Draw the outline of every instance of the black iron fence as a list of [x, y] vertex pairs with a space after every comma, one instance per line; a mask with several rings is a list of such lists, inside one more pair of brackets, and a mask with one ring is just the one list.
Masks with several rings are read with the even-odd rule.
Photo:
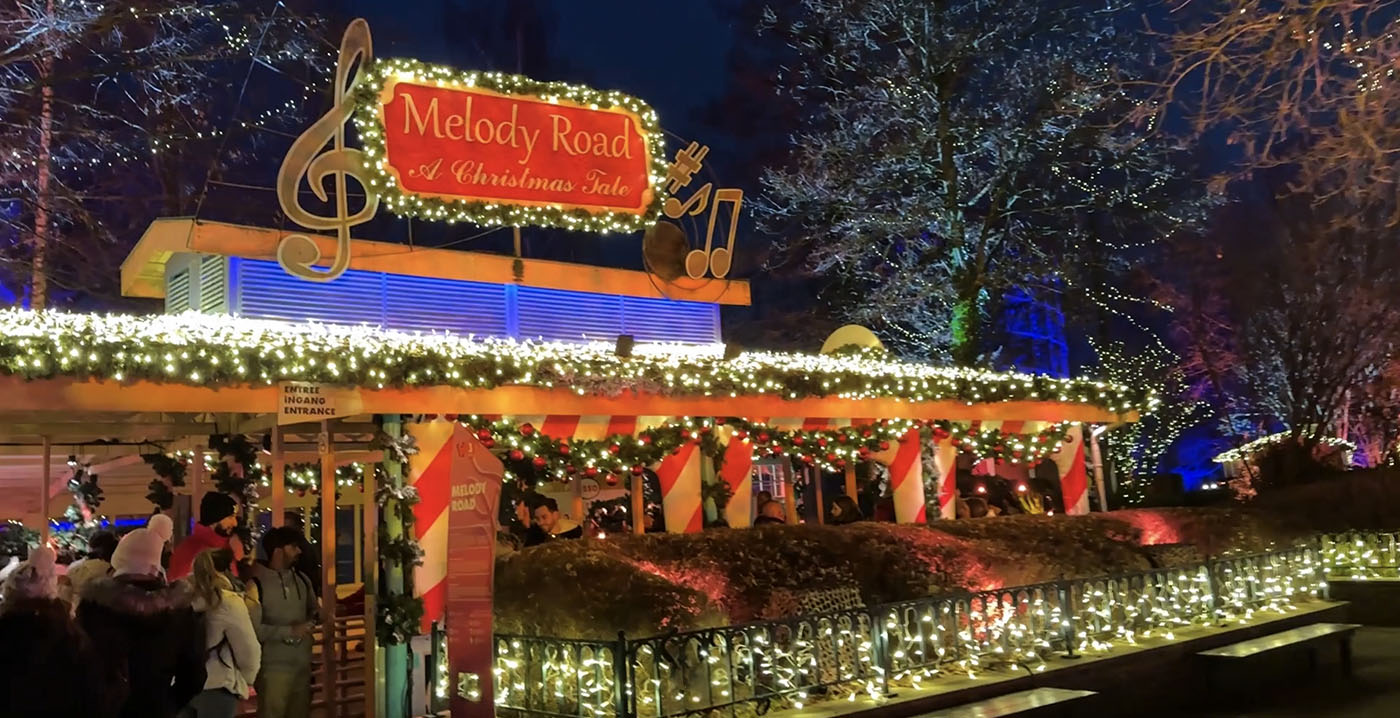
[[614, 642], [497, 635], [496, 700], [499, 716], [669, 718], [694, 714], [748, 716], [825, 699], [888, 695], [896, 686], [918, 686], [943, 674], [975, 675], [986, 670], [1039, 672], [1054, 654], [1102, 653], [1149, 638], [1171, 640], [1179, 630], [1253, 618], [1257, 613], [1281, 613], [1326, 594], [1325, 572], [1351, 571], [1350, 563], [1359, 560], [1376, 572], [1395, 565], [1396, 534], [1348, 534], [1257, 554], [1219, 557], [1194, 566], [937, 596], [904, 602], [634, 639], [620, 635]]

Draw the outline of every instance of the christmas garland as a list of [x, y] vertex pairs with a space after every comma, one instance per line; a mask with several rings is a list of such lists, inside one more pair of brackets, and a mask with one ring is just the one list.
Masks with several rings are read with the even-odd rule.
[[190, 458], [162, 453], [141, 454], [142, 460], [151, 467], [158, 477], [148, 483], [148, 492], [145, 498], [153, 503], [156, 511], [166, 511], [173, 507], [175, 495], [171, 489], [185, 486], [185, 478]]
[[638, 476], [689, 441], [698, 442], [701, 454], [718, 460], [724, 455], [718, 443], [719, 426], [729, 426], [732, 441], [751, 441], [756, 456], [789, 458], [795, 465], [815, 467], [825, 471], [841, 471], [854, 462], [872, 460], [914, 429], [918, 431], [922, 441], [947, 442], [979, 459], [992, 459], [999, 463], [1034, 464], [1059, 450], [1069, 440], [1070, 422], [1056, 423], [1038, 432], [1014, 433], [993, 429], [966, 428], [951, 422], [928, 422], [896, 420], [840, 428], [784, 430], [738, 418], [684, 418], [676, 422], [644, 430], [637, 435], [614, 435], [601, 440], [572, 440], [546, 436], [530, 423], [519, 424], [509, 419], [490, 420], [477, 416], [447, 416], [473, 429], [478, 440], [508, 464], [507, 479], [515, 478], [509, 467], [532, 466], [534, 476], [567, 484], [577, 477], [600, 478], [609, 486], [617, 486], [626, 475]]
[[[418, 633], [424, 610], [422, 599], [415, 596], [412, 583], [413, 568], [423, 563], [424, 552], [416, 537], [413, 507], [421, 500], [414, 486], [394, 486], [386, 482], [380, 482], [374, 498], [379, 507], [380, 527], [379, 558], [381, 566], [402, 566], [404, 574], [404, 593], [380, 591], [377, 609], [376, 631], [382, 645], [393, 645], [405, 643]], [[415, 437], [408, 435], [394, 437], [381, 431], [372, 443], [371, 448], [383, 451], [387, 460], [407, 466], [410, 457], [418, 453]], [[400, 520], [401, 534], [392, 537], [388, 536], [385, 520], [391, 513]]]
[[977, 403], [1027, 401], [1081, 404], [1116, 413], [1151, 410], [1159, 401], [1150, 389], [1090, 381], [932, 366], [895, 361], [868, 354], [837, 356], [747, 352], [728, 360], [711, 350], [675, 346], [637, 347], [631, 357], [617, 357], [611, 344], [534, 343], [303, 323], [299, 324], [211, 315], [129, 316], [0, 310], [0, 372], [33, 379], [63, 377], [138, 380], [206, 386], [265, 385], [291, 379], [345, 386], [454, 386], [479, 390], [511, 385], [570, 389], [580, 395], [615, 396], [631, 392], [673, 396], [769, 396], [790, 400], [819, 397]]

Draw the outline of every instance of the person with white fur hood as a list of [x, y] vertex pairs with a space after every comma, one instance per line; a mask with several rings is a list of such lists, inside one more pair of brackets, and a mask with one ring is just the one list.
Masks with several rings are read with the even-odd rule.
[[85, 630], [99, 654], [105, 686], [105, 709], [93, 715], [103, 718], [171, 718], [203, 690], [205, 683], [205, 633], [203, 621], [193, 608], [193, 590], [183, 582], [167, 584], [161, 562], [171, 525], [168, 518], [157, 514], [145, 527], [131, 532], [121, 539], [112, 557], [113, 575], [89, 583], [80, 590], [76, 621]]
[[104, 685], [99, 667], [100, 661], [88, 638], [72, 619], [68, 605], [58, 598], [56, 555], [50, 547], [40, 547], [6, 576], [0, 592], [4, 597], [0, 605], [0, 646], [10, 647], [0, 653], [0, 716], [7, 718], [82, 718], [102, 714]]

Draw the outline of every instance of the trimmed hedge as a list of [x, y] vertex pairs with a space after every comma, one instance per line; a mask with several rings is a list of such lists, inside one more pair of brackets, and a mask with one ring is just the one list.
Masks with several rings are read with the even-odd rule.
[[868, 605], [961, 590], [993, 588], [1141, 570], [1231, 551], [1252, 552], [1287, 544], [1317, 531], [1400, 526], [1400, 474], [1375, 474], [1339, 479], [1262, 499], [1253, 507], [1140, 509], [1078, 516], [1012, 516], [935, 522], [925, 527], [868, 522], [832, 527], [810, 525], [708, 530], [698, 534], [658, 534], [558, 542], [500, 557], [496, 571], [496, 629], [500, 632], [611, 639], [620, 631], [635, 636], [754, 621], [775, 591], [855, 587]]

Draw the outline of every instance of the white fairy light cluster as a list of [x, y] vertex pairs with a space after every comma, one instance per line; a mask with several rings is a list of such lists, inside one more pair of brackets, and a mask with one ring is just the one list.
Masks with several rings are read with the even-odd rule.
[[[1293, 436], [1292, 432], [1284, 431], [1256, 439], [1237, 448], [1228, 450], [1214, 457], [1213, 462], [1218, 463], [1231, 463], [1252, 458], [1257, 454], [1281, 444]], [[1323, 446], [1342, 450], [1348, 452], [1355, 451], [1356, 445], [1342, 438], [1328, 436], [1320, 438], [1317, 442]]]
[[1089, 405], [1117, 414], [1151, 410], [1160, 401], [1151, 390], [1102, 382], [915, 364], [880, 357], [746, 352], [731, 360], [684, 353], [619, 357], [611, 344], [515, 341], [440, 333], [412, 333], [372, 328], [284, 322], [196, 314], [139, 316], [0, 310], [0, 373], [36, 378], [64, 376], [216, 386], [265, 385], [292, 379], [358, 387], [449, 386], [478, 390], [513, 385], [573, 390], [578, 395], [618, 395], [627, 392], [710, 397], [769, 396], [782, 399], [832, 397], [853, 400], [885, 398], [911, 402], [989, 403], [1023, 401]]

